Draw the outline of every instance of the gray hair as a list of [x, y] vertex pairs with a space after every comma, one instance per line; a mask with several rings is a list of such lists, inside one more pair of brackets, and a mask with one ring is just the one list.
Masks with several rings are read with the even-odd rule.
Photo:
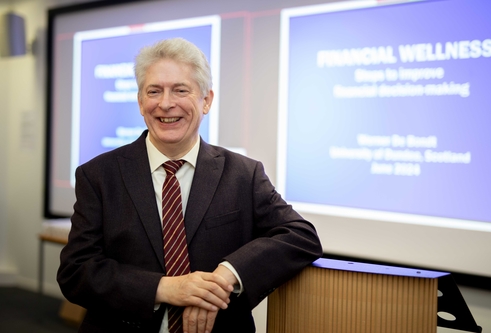
[[212, 87], [212, 80], [210, 67], [205, 55], [196, 45], [182, 38], [173, 38], [160, 41], [152, 45], [142, 48], [139, 53], [135, 58], [135, 64], [134, 69], [138, 87], [139, 93], [142, 91], [147, 69], [152, 65], [162, 59], [170, 59], [187, 64], [193, 67], [194, 71], [194, 77], [199, 86], [202, 96], [207, 96]]

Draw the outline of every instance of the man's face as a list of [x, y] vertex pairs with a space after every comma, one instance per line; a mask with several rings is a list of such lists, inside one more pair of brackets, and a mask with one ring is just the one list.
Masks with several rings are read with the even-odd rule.
[[150, 66], [147, 70], [144, 83], [138, 97], [140, 112], [143, 117], [148, 128], [151, 142], [163, 153], [170, 158], [175, 159], [179, 158], [186, 154], [198, 140], [200, 124], [204, 115], [208, 113], [213, 97], [213, 91], [209, 92], [207, 96], [203, 96], [193, 76], [193, 70], [190, 65], [169, 59], [163, 59]]

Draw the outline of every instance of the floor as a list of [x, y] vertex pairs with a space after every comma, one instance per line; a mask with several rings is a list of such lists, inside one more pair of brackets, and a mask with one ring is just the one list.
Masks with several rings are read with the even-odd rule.
[[59, 299], [18, 288], [6, 287], [0, 287], [0, 332], [5, 333], [72, 333], [77, 332], [76, 328], [63, 321], [58, 314], [62, 301]]

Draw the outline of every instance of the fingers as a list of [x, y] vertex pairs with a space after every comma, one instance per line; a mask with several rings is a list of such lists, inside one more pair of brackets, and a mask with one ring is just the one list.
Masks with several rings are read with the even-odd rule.
[[212, 292], [208, 291], [199, 290], [195, 295], [188, 297], [190, 298], [183, 299], [183, 303], [187, 303], [187, 305], [197, 306], [210, 311], [218, 311], [219, 308], [224, 309], [228, 307], [229, 300], [228, 296], [224, 299], [218, 296]]
[[223, 272], [221, 271], [225, 268], [221, 266], [220, 266], [212, 273], [204, 273], [203, 278], [218, 285], [223, 290], [228, 292], [232, 292], [233, 290], [233, 283], [229, 282], [224, 276]]
[[219, 275], [214, 273], [195, 272], [187, 275], [173, 277], [167, 276], [162, 277], [158, 287], [156, 299], [156, 303], [166, 303], [179, 306], [197, 306], [210, 311], [217, 311], [219, 308], [226, 309], [230, 301], [229, 297], [230, 293], [233, 288], [224, 278]]
[[222, 287], [229, 288], [228, 283], [224, 283], [223, 278], [212, 273], [194, 272], [188, 276], [184, 281], [183, 288], [186, 294], [190, 295], [189, 301], [192, 303], [184, 305], [194, 305], [212, 311], [217, 311], [219, 308], [226, 309], [230, 300], [229, 298], [230, 292]]
[[183, 313], [183, 333], [210, 333], [213, 328], [218, 311], [208, 311], [198, 307], [186, 307]]

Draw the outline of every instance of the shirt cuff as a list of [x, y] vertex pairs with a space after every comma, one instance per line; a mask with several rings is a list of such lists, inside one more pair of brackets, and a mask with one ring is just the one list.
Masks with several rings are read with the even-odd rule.
[[231, 292], [238, 294], [239, 296], [243, 291], [243, 287], [242, 282], [239, 275], [233, 266], [227, 261], [223, 261], [218, 265], [222, 265], [229, 269], [234, 275], [237, 278], [238, 282], [238, 283], [233, 286], [234, 288], [235, 289]]

